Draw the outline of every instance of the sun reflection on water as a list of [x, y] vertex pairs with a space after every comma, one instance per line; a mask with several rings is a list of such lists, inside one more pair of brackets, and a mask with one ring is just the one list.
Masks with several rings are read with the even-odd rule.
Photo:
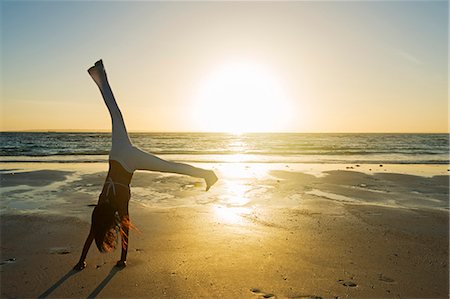
[[221, 171], [223, 186], [222, 193], [218, 197], [217, 204], [213, 206], [214, 217], [220, 222], [231, 224], [244, 224], [245, 216], [251, 214], [254, 208], [250, 206], [251, 199], [246, 195], [252, 188], [248, 182], [253, 176], [248, 166], [247, 167], [244, 163], [248, 157], [245, 153], [247, 149], [247, 144], [241, 135], [235, 135], [227, 146], [234, 154], [230, 155], [227, 160], [228, 163], [221, 165]]

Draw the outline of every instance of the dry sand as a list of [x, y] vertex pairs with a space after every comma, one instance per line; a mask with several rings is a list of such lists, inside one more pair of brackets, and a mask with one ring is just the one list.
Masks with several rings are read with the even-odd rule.
[[[262, 176], [230, 174], [206, 194], [200, 181], [178, 176], [164, 176], [148, 173], [137, 173], [133, 183], [130, 213], [137, 230], [131, 232], [128, 265], [123, 271], [113, 267], [121, 252], [101, 254], [92, 246], [87, 259], [88, 267], [79, 273], [71, 270], [77, 261], [89, 227], [90, 213], [105, 172], [72, 170], [69, 166], [59, 166], [58, 170], [19, 172], [5, 171], [2, 177], [1, 256], [1, 298], [47, 297], [51, 298], [88, 297], [111, 298], [137, 297], [144, 298], [353, 298], [371, 297], [380, 298], [448, 298], [448, 244], [448, 175], [441, 175], [418, 176], [386, 172], [372, 174], [356, 169], [332, 170], [316, 176], [306, 171], [271, 170]], [[242, 168], [251, 172], [259, 169], [255, 166]], [[147, 196], [153, 196], [157, 201], [144, 201]]]

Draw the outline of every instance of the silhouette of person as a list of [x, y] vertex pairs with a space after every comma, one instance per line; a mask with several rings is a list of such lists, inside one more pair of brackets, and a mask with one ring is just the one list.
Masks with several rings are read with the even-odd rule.
[[88, 72], [99, 88], [112, 120], [112, 145], [109, 155], [109, 170], [97, 204], [93, 211], [90, 231], [83, 248], [79, 261], [73, 269], [82, 270], [87, 266], [85, 260], [91, 244], [95, 240], [98, 249], [103, 253], [115, 248], [119, 233], [121, 237], [121, 257], [116, 266], [125, 267], [126, 263], [129, 235], [129, 229], [131, 225], [128, 208], [130, 196], [130, 183], [135, 170], [144, 170], [182, 174], [205, 179], [207, 192], [218, 179], [213, 171], [195, 167], [187, 164], [167, 161], [146, 152], [133, 145], [128, 135], [124, 121], [109, 84], [102, 60], [98, 60], [93, 67], [89, 68]]

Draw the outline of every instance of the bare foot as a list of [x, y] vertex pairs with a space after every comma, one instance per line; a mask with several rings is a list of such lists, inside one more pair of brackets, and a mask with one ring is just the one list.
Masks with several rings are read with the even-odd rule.
[[100, 60], [96, 62], [95, 65], [88, 69], [88, 72], [95, 82], [100, 86], [106, 79], [106, 72], [105, 72], [102, 60]]
[[205, 181], [207, 186], [206, 187], [206, 191], [207, 191], [216, 183], [218, 179], [214, 171], [210, 170], [209, 169], [207, 176], [206, 174]]
[[116, 267], [121, 268], [125, 268], [127, 266], [127, 262], [122, 260], [120, 260], [116, 263]]
[[85, 269], [87, 265], [85, 261], [81, 261], [77, 263], [73, 268], [73, 270], [80, 271], [84, 269], [84, 267]]

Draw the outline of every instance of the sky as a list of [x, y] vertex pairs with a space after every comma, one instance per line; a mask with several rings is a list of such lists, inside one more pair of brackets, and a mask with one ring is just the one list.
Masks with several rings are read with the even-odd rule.
[[129, 131], [236, 132], [448, 132], [448, 1], [375, 1], [217, 2], [23, 1], [1, 1], [1, 110], [0, 131], [23, 130], [53, 130], [110, 131], [110, 119], [98, 89], [86, 71], [98, 59], [103, 59], [109, 80]]

